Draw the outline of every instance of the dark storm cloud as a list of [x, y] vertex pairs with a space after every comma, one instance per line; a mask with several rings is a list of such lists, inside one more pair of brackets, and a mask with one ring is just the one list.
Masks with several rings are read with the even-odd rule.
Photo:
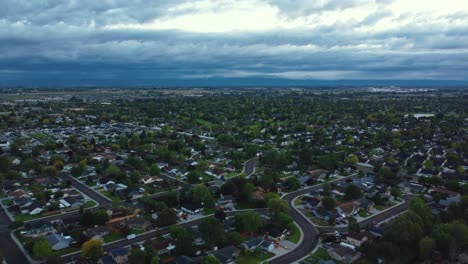
[[[273, 29], [261, 31], [239, 31], [235, 32], [199, 33], [177, 30], [134, 29], [126, 27], [110, 29], [106, 25], [145, 23], [161, 17], [168, 18], [167, 9], [182, 1], [157, 1], [157, 5], [141, 1], [1, 1], [0, 24], [0, 84], [40, 82], [62, 84], [123, 83], [145, 84], [163, 82], [170, 79], [219, 78], [249, 78], [260, 77], [294, 79], [445, 79], [467, 80], [465, 71], [468, 67], [468, 29], [462, 21], [467, 21], [468, 13], [458, 12], [442, 17], [454, 25], [428, 27], [424, 22], [408, 26], [371, 31], [357, 30], [362, 27], [371, 26], [394, 13], [384, 8], [375, 10], [364, 17], [344, 23], [338, 22], [291, 29]], [[298, 1], [288, 4], [284, 1], [268, 1], [279, 9], [280, 14], [292, 16], [318, 12], [342, 10], [361, 5], [365, 0], [339, 1], [325, 1], [315, 4], [310, 1]], [[174, 10], [172, 15], [189, 14], [187, 7]], [[375, 1], [380, 5], [384, 5], [389, 1]], [[210, 9], [215, 10], [220, 7], [215, 5]]]

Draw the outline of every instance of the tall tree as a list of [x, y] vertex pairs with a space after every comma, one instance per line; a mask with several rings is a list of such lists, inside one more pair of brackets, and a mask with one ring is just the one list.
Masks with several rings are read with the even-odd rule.
[[129, 257], [128, 258], [128, 263], [131, 264], [144, 264], [145, 262], [145, 252], [138, 248], [133, 248], [130, 253]]
[[211, 255], [208, 255], [204, 257], [203, 258], [202, 264], [220, 264], [220, 263], [215, 257]]
[[251, 233], [251, 234], [259, 229], [263, 224], [261, 217], [258, 213], [251, 211], [247, 211], [249, 212], [244, 212], [237, 214], [236, 215], [234, 219], [235, 219], [235, 224], [236, 226], [239, 230]]
[[193, 242], [194, 242], [194, 239], [191, 233], [190, 234], [187, 230], [183, 229], [178, 235], [176, 239], [176, 251], [177, 255], [193, 255], [193, 254], [195, 250]]
[[208, 218], [203, 219], [199, 226], [199, 229], [204, 240], [209, 246], [215, 246], [220, 244], [224, 239], [224, 229], [222, 224], [216, 218], [212, 217], [208, 217]]
[[37, 259], [44, 259], [48, 257], [52, 254], [52, 249], [50, 245], [46, 239], [42, 237], [35, 239], [33, 246], [32, 253], [33, 253], [33, 257]]
[[435, 249], [435, 243], [433, 239], [429, 237], [425, 237], [419, 241], [419, 256], [421, 260], [425, 260], [430, 259]]
[[82, 257], [96, 261], [103, 256], [104, 252], [102, 245], [103, 245], [103, 241], [99, 240], [92, 239], [85, 242], [82, 246], [81, 251], [81, 255]]

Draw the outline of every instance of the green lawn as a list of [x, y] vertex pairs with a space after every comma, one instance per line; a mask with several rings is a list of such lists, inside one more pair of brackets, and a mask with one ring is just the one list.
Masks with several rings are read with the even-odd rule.
[[43, 217], [44, 217], [46, 216], [41, 214], [35, 215], [27, 215], [19, 214], [21, 215], [16, 215], [15, 217], [15, 221], [27, 221]]
[[299, 230], [296, 224], [293, 224], [292, 230], [291, 231], [291, 235], [290, 235], [288, 240], [296, 244], [299, 242], [300, 238], [301, 235]]
[[12, 200], [8, 199], [4, 200], [2, 202], [3, 205], [8, 206], [12, 205], [14, 202]]
[[105, 196], [109, 198], [114, 202], [119, 202], [121, 201], [120, 198], [113, 195], [112, 194], [111, 192], [101, 191], [101, 193]]
[[236, 263], [249, 264], [257, 264], [270, 258], [274, 256], [276, 254], [270, 253], [263, 253], [257, 256], [256, 257], [253, 253], [248, 255], [242, 256], [238, 258]]
[[225, 177], [225, 178], [229, 178], [237, 176], [241, 173], [238, 172], [229, 172]]
[[368, 217], [368, 216], [372, 215], [372, 214], [364, 210], [359, 210], [358, 215], [362, 217]]
[[311, 220], [314, 224], [322, 226], [328, 226], [329, 224], [325, 221], [319, 218], [315, 217], [311, 218]]
[[108, 234], [103, 237], [105, 243], [111, 242], [117, 240], [121, 239], [122, 238], [120, 234], [116, 232], [112, 232]]
[[92, 201], [88, 201], [83, 204], [83, 208], [88, 208], [92, 207], [96, 205], [96, 202]]
[[137, 235], [146, 232], [142, 229], [140, 228], [134, 228], [133, 230], [132, 228], [132, 233], [133, 233]]
[[308, 261], [313, 264], [314, 264], [318, 263], [321, 259], [325, 260], [329, 260], [331, 259], [328, 253], [325, 249], [320, 247], [320, 248], [316, 249], [318, 250], [312, 254], [307, 260]]
[[302, 196], [299, 196], [301, 197], [296, 198], [294, 202], [294, 205], [300, 205], [302, 202]]
[[209, 121], [201, 119], [196, 119], [196, 122], [205, 127], [205, 128], [212, 129], [217, 127], [218, 125]]
[[380, 211], [387, 209], [393, 206], [397, 205], [397, 203], [396, 202], [392, 202], [387, 205], [377, 205], [373, 206], [376, 207], [374, 208]]

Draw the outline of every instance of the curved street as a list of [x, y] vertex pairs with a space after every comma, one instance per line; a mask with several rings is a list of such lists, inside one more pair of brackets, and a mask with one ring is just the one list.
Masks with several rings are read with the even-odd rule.
[[[287, 201], [290, 207], [290, 214], [299, 227], [302, 231], [303, 237], [298, 246], [289, 252], [281, 256], [271, 259], [268, 263], [275, 264], [292, 263], [298, 261], [311, 254], [318, 244], [319, 240], [319, 232], [331, 232], [338, 231], [343, 232], [347, 230], [347, 226], [335, 227], [317, 227], [310, 222], [307, 218], [294, 207], [293, 202], [296, 197], [303, 195], [311, 191], [316, 190], [321, 188], [322, 184], [290, 193], [282, 197], [283, 200]], [[365, 228], [369, 224], [382, 222], [409, 209], [409, 203], [411, 199], [411, 195], [407, 195], [403, 197], [405, 202], [381, 213], [371, 216], [360, 223], [361, 228]], [[340, 179], [333, 181], [337, 183], [344, 181], [349, 178], [355, 177], [356, 175]]]

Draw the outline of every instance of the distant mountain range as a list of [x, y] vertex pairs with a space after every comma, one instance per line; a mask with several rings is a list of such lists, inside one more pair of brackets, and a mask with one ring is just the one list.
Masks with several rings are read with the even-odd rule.
[[74, 80], [70, 81], [63, 79], [32, 81], [34, 80], [24, 80], [19, 83], [10, 83], [5, 81], [0, 81], [0, 87], [153, 87], [157, 88], [178, 87], [274, 87], [284, 87], [288, 86], [305, 87], [358, 87], [367, 86], [386, 87], [390, 86], [405, 87], [436, 87], [440, 88], [447, 87], [468, 87], [468, 80], [297, 80], [273, 78], [228, 78], [172, 79], [152, 79], [123, 78], [121, 79], [83, 80]]

